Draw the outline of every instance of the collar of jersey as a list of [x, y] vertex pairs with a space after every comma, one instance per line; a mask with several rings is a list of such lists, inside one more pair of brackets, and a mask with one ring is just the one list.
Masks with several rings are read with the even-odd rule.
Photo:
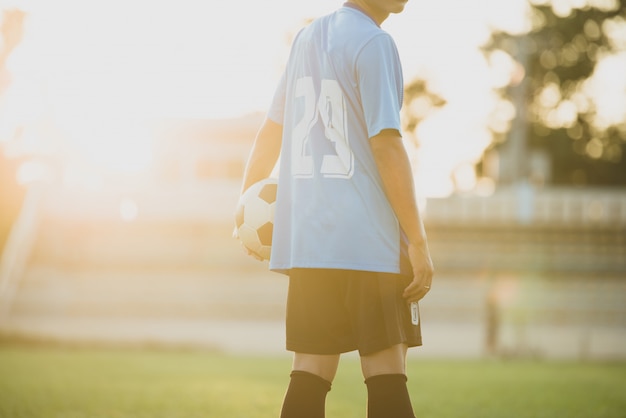
[[342, 5], [345, 7], [351, 8], [356, 10], [362, 13], [370, 19], [372, 20], [372, 22], [376, 24], [376, 26], [380, 27], [373, 17], [366, 12], [363, 8], [358, 5], [348, 2], [346, 2]]

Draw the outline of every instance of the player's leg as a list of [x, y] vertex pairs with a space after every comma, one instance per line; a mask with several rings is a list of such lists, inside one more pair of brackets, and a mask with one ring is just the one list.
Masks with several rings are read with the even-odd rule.
[[293, 365], [289, 384], [284, 398], [280, 418], [323, 418], [325, 414], [325, 401], [338, 367], [340, 355], [320, 355], [301, 353], [294, 353]]
[[352, 316], [353, 326], [356, 331], [363, 375], [367, 386], [368, 398], [368, 418], [415, 418], [407, 388], [406, 357], [408, 347], [421, 344], [420, 326], [412, 324], [410, 305], [402, 298], [402, 293], [410, 278], [397, 275], [378, 273], [361, 273], [351, 284], [350, 293], [350, 308], [353, 312]]
[[406, 356], [408, 348], [406, 344], [397, 344], [389, 348], [370, 354], [361, 356], [361, 366], [363, 375], [365, 379], [378, 375], [393, 374], [406, 374]]
[[387, 349], [368, 355], [361, 356], [361, 366], [367, 389], [368, 396], [367, 413], [368, 418], [382, 418], [386, 417], [403, 418], [415, 418], [407, 386], [406, 365], [407, 344], [397, 344]]
[[341, 284], [343, 280], [340, 272], [330, 270], [308, 269], [293, 269], [290, 273], [288, 290], [286, 327], [287, 335], [287, 350], [295, 352], [290, 382], [282, 405], [281, 418], [321, 418], [325, 416], [325, 400], [336, 372], [341, 352], [353, 350], [357, 347], [349, 340], [350, 328], [350, 321], [345, 315], [343, 303], [345, 286]]
[[336, 354], [325, 355], [301, 353], [294, 353], [292, 371], [302, 371], [317, 375], [332, 383], [336, 373], [338, 366], [340, 355]]

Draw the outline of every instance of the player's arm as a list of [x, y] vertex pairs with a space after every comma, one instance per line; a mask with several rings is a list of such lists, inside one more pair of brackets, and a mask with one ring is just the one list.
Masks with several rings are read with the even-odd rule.
[[[276, 163], [280, 154], [282, 139], [283, 126], [275, 122], [268, 118], [266, 118], [259, 130], [257, 134], [246, 165], [244, 173], [244, 177], [241, 189], [241, 195], [251, 186], [257, 182], [269, 177]], [[248, 249], [247, 253], [259, 260], [264, 259]], [[237, 229], [236, 226], [233, 232], [233, 236], [237, 238]], [[239, 212], [239, 207], [236, 207], [235, 213]]]
[[409, 240], [409, 257], [412, 265], [414, 277], [412, 283], [404, 290], [404, 297], [410, 302], [418, 301], [426, 295], [430, 288], [434, 271], [428, 247], [424, 228], [417, 205], [412, 172], [409, 160], [400, 135], [397, 130], [391, 129], [383, 131], [370, 139], [370, 144], [383, 184], [388, 199], [402, 228]]
[[268, 118], [266, 118], [258, 132], [249, 156], [245, 169], [241, 192], [242, 193], [255, 183], [261, 180], [269, 177], [278, 159], [280, 152], [282, 140], [283, 126], [275, 122]]

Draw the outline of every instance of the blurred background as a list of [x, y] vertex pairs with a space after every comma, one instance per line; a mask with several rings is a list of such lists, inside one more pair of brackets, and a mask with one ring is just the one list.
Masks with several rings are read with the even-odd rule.
[[[76, 0], [1, 0], [0, 11], [0, 333], [7, 338], [96, 343], [209, 347], [237, 353], [283, 354], [284, 277], [267, 271], [267, 265], [246, 257], [232, 235], [234, 210], [247, 154], [279, 78], [294, 34], [310, 19], [335, 10], [341, 1], [300, 2], [277, 0], [210, 3], [188, 0], [83, 2]], [[412, 0], [402, 15], [392, 16], [382, 25], [397, 41], [405, 72], [404, 136], [414, 165], [418, 192], [437, 272], [433, 290], [421, 304], [425, 346], [411, 355], [451, 357], [509, 357], [596, 360], [626, 359], [626, 2], [622, 0]]]

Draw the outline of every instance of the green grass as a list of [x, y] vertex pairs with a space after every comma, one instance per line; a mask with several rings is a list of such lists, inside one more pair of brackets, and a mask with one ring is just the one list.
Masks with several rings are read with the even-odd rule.
[[[290, 358], [243, 357], [196, 351], [163, 351], [155, 350], [24, 347], [8, 345], [0, 347], [0, 418], [77, 418], [82, 417], [131, 418], [192, 418], [196, 417], [237, 418], [277, 417], [290, 370]], [[521, 417], [626, 417], [626, 364], [459, 361], [409, 360], [409, 386], [417, 417], [473, 417], [498, 418]], [[348, 357], [343, 359], [327, 403], [327, 418], [365, 417], [365, 390], [356, 357]]]

